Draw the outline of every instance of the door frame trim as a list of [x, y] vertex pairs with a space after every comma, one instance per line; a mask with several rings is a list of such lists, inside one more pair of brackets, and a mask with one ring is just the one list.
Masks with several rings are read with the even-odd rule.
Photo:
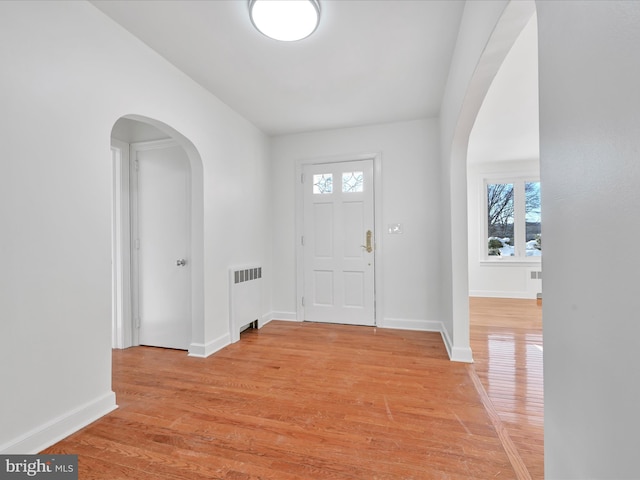
[[296, 321], [304, 321], [305, 313], [302, 301], [304, 290], [304, 250], [301, 242], [304, 226], [304, 193], [302, 181], [303, 168], [308, 165], [341, 163], [346, 162], [366, 160], [373, 160], [374, 190], [374, 228], [375, 232], [374, 269], [374, 325], [379, 325], [384, 317], [383, 298], [383, 280], [382, 255], [383, 249], [382, 206], [382, 156], [380, 152], [374, 153], [346, 154], [336, 156], [299, 159], [295, 163], [295, 234], [296, 256]]
[[[112, 298], [113, 303], [112, 322], [112, 348], [123, 349], [132, 346], [131, 277], [130, 186], [130, 145], [112, 137], [111, 141], [112, 161]], [[113, 151], [119, 151], [118, 155], [114, 159]]]

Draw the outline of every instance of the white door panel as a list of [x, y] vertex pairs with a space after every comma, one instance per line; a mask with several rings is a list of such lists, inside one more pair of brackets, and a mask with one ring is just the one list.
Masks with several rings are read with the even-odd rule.
[[[181, 349], [187, 349], [191, 339], [189, 241], [189, 183], [190, 179], [188, 159], [183, 149], [178, 146], [140, 150], [136, 152], [137, 170], [137, 237], [139, 241], [138, 258], [138, 286], [139, 344]], [[178, 260], [185, 260], [184, 265], [179, 265]]]
[[344, 202], [342, 206], [343, 212], [343, 220], [342, 224], [343, 232], [343, 253], [345, 260], [350, 259], [354, 259], [359, 262], [363, 260], [363, 250], [361, 245], [364, 243], [363, 239], [363, 232], [366, 232], [364, 221], [364, 215], [365, 215], [363, 202]]
[[308, 165], [304, 165], [304, 218], [303, 235], [305, 240], [304, 249], [304, 315], [306, 320], [337, 323], [375, 325], [374, 266], [373, 238], [370, 234], [371, 251], [366, 251], [367, 231], [374, 232], [374, 203], [373, 160]]

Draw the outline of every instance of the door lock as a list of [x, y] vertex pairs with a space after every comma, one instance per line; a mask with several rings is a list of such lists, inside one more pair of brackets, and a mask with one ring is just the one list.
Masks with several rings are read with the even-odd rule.
[[361, 245], [361, 247], [366, 249], [367, 253], [371, 253], [373, 251], [372, 242], [372, 232], [373, 231], [369, 230], [366, 233], [366, 245]]
[[176, 264], [178, 267], [185, 266], [186, 264], [186, 260], [184, 259], [178, 259], [176, 262]]

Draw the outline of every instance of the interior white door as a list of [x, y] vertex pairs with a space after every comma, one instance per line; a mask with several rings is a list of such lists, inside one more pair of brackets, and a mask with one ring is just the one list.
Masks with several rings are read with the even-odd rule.
[[179, 145], [137, 150], [135, 161], [137, 172], [137, 206], [136, 211], [138, 292], [137, 297], [139, 331], [138, 344], [180, 349], [188, 349], [191, 337], [189, 240], [189, 216], [190, 168], [186, 152]]
[[359, 325], [375, 325], [374, 261], [375, 255], [373, 160], [358, 160], [358, 161], [305, 165], [303, 169], [304, 207], [303, 246], [304, 252], [304, 320]]

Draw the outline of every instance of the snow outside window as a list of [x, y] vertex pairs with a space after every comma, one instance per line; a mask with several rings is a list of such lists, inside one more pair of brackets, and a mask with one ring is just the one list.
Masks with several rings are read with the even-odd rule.
[[538, 180], [521, 179], [507, 180], [502, 179], [498, 181], [486, 180], [485, 185], [486, 214], [485, 235], [486, 241], [485, 254], [487, 260], [499, 260], [507, 257], [515, 260], [530, 257], [541, 257], [542, 251], [540, 185]]

